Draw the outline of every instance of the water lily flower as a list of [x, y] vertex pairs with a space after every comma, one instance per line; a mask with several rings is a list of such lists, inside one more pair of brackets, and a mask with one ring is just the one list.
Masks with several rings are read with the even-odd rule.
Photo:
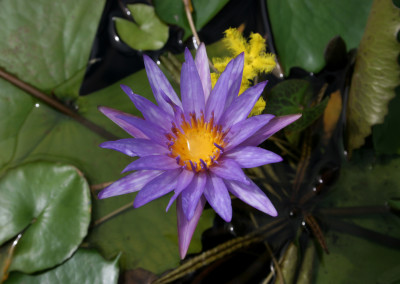
[[101, 147], [116, 150], [130, 156], [139, 158], [128, 165], [122, 172], [134, 171], [110, 185], [98, 194], [100, 199], [139, 191], [134, 201], [134, 209], [139, 207], [174, 190], [167, 209], [176, 201], [179, 246], [181, 259], [185, 257], [194, 231], [207, 201], [222, 219], [230, 223], [232, 216], [230, 193], [259, 210], [275, 217], [277, 212], [267, 196], [244, 173], [242, 168], [250, 168], [281, 161], [281, 156], [256, 146], [282, 128], [298, 119], [301, 115], [290, 115], [281, 117], [265, 114], [247, 118], [250, 112], [265, 87], [266, 82], [260, 83], [246, 90], [242, 95], [238, 96], [242, 77], [244, 57], [242, 53], [229, 63], [212, 89], [206, 47], [201, 43], [194, 60], [188, 49], [185, 50], [185, 59], [181, 73], [181, 101], [157, 65], [149, 57], [144, 56], [145, 67], [151, 87], [158, 105], [135, 93], [127, 86], [121, 86], [130, 98], [138, 110], [142, 112], [144, 119], [106, 107], [99, 107], [100, 111], [135, 138], [130, 138], [102, 143]]

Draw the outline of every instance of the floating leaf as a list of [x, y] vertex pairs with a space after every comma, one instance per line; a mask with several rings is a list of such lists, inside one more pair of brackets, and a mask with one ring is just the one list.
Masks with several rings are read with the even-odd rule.
[[311, 107], [311, 99], [313, 95], [310, 83], [308, 81], [304, 80], [293, 79], [284, 81], [278, 84], [273, 88], [267, 98], [266, 113], [270, 113], [278, 116], [291, 114], [302, 113], [302, 117], [298, 120], [286, 128], [286, 130], [293, 131], [300, 131], [306, 128], [314, 122], [317, 118], [321, 116], [328, 102], [328, 98], [324, 99], [321, 103]]
[[391, 0], [384, 1], [374, 1], [363, 38], [360, 44], [356, 60], [356, 64], [351, 85], [348, 104], [348, 115], [347, 119], [348, 125], [348, 147], [350, 151], [363, 145], [366, 137], [371, 134], [371, 127], [376, 124], [382, 123], [388, 111], [388, 103], [395, 95], [395, 87], [399, 85], [400, 70], [397, 59], [399, 54], [400, 44], [396, 38], [399, 28], [400, 9], [395, 6]]
[[30, 275], [19, 273], [12, 273], [9, 278], [5, 283], [7, 284], [18, 283], [44, 284], [63, 283], [90, 283], [107, 284], [118, 283], [118, 278], [119, 270], [118, 265], [119, 255], [113, 261], [105, 261], [98, 252], [91, 250], [79, 249], [71, 258], [61, 265], [51, 270], [34, 275]]
[[299, 260], [299, 254], [297, 246], [293, 243], [290, 243], [285, 251], [281, 264], [281, 268], [283, 277], [286, 283], [291, 284], [289, 283], [294, 283], [295, 278], [296, 274], [296, 271]]
[[98, 0], [81, 1], [77, 0], [65, 1], [57, 0], [53, 1], [45, 0], [30, 1], [26, 0], [17, 0], [13, 1], [0, 1], [0, 20], [2, 24], [0, 28], [0, 55], [0, 67], [17, 76], [26, 82], [46, 92], [50, 93], [60, 85], [69, 80], [74, 80], [76, 84], [71, 84], [55, 93], [60, 98], [76, 98], [82, 81], [98, 24], [104, 6], [105, 0]]
[[[102, 252], [107, 257], [111, 257], [120, 251], [124, 252], [121, 258], [121, 268], [125, 270], [141, 267], [151, 271], [157, 274], [161, 273], [178, 265], [180, 260], [177, 236], [176, 214], [173, 206], [166, 214], [165, 209], [168, 203], [168, 197], [164, 197], [153, 201], [147, 205], [137, 209], [133, 209], [133, 205], [125, 212], [102, 224], [96, 226], [90, 234], [88, 241]], [[94, 201], [93, 219], [97, 220], [103, 217], [126, 204], [133, 203], [135, 193], [106, 199]], [[212, 210], [205, 210], [202, 215], [197, 226], [189, 248], [189, 253], [198, 252], [201, 250], [201, 233], [206, 229], [211, 227], [215, 215]]]
[[[174, 25], [176, 25], [184, 29], [184, 41], [192, 34], [185, 12], [184, 5], [182, 0], [155, 0], [153, 1], [157, 15], [165, 22]], [[193, 16], [196, 29], [199, 30], [208, 22], [224, 7], [228, 0], [190, 0], [194, 10]]]
[[11, 170], [4, 175], [0, 181], [0, 190], [1, 194], [0, 205], [0, 245], [22, 232], [22, 236], [15, 248], [10, 270], [17, 270], [29, 273], [48, 268], [60, 263], [72, 255], [87, 233], [90, 220], [90, 198], [88, 184], [77, 169], [70, 166], [47, 162], [36, 162], [27, 164]]
[[345, 40], [348, 50], [355, 48], [359, 45], [371, 5], [372, 0], [358, 0], [348, 1], [344, 0], [330, 1], [308, 0], [287, 1], [275, 0], [268, 0], [267, 3], [274, 39], [279, 59], [285, 71], [285, 74], [289, 74], [290, 68], [297, 66], [312, 72], [317, 72], [321, 70], [324, 65], [324, 50], [330, 40], [335, 36], [339, 35]]
[[134, 22], [126, 20], [122, 18], [114, 18], [117, 31], [118, 34], [124, 42], [134, 49], [139, 50], [157, 50], [162, 48], [168, 40], [169, 31], [168, 26], [163, 23], [155, 14], [154, 7], [144, 4], [136, 4], [127, 6], [130, 11], [133, 18]]
[[[384, 206], [391, 197], [399, 196], [400, 180], [398, 176], [400, 165], [400, 158], [381, 161], [370, 152], [362, 152], [358, 151], [353, 154], [352, 161], [343, 165], [340, 178], [333, 188], [329, 189], [331, 193], [319, 204], [325, 207], [338, 210], [344, 206], [347, 213], [346, 219], [338, 220], [363, 227], [383, 235], [399, 238], [400, 234], [400, 219], [393, 214], [365, 214], [358, 217], [351, 217], [350, 213], [353, 206]], [[347, 233], [330, 230], [326, 236], [330, 254], [324, 255], [318, 271], [315, 283], [396, 283], [395, 281], [381, 282], [381, 276], [399, 267], [400, 249], [384, 243], [378, 243], [367, 239], [366, 233], [361, 233], [357, 236], [352, 236], [352, 230]]]

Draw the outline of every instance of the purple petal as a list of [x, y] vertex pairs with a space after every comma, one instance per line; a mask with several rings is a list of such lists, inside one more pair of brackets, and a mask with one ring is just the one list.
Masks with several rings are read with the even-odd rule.
[[152, 141], [147, 139], [135, 138], [129, 138], [125, 139], [121, 139], [116, 141], [108, 141], [98, 145], [103, 148], [115, 150], [124, 153], [124, 154], [132, 157], [136, 156], [140, 156], [157, 155], [170, 153], [168, 149]]
[[149, 171], [143, 170], [145, 171], [138, 171], [130, 174], [120, 179], [108, 186], [104, 189], [98, 194], [98, 199], [102, 199], [114, 196], [135, 192], [140, 190], [149, 182], [164, 172], [160, 171]]
[[124, 130], [128, 133], [134, 137], [139, 138], [148, 138], [143, 132], [133, 125], [132, 125], [128, 122], [122, 117], [129, 118], [138, 118], [138, 117], [125, 113], [121, 111], [106, 107], [102, 106], [101, 105], [98, 109], [105, 115]]
[[162, 174], [158, 176], [144, 186], [142, 190], [140, 190], [136, 197], [134, 201], [133, 207], [136, 208], [140, 207], [151, 201], [160, 197], [168, 193], [174, 189], [176, 185], [176, 178], [182, 170], [177, 168], [176, 170], [166, 171]]
[[201, 43], [200, 46], [197, 51], [195, 59], [195, 62], [200, 78], [203, 88], [205, 100], [206, 103], [207, 101], [211, 91], [211, 82], [209, 65], [206, 50], [204, 43]]
[[265, 125], [256, 132], [250, 137], [243, 142], [240, 146], [256, 146], [260, 144], [278, 131], [290, 124], [292, 123], [301, 117], [301, 114], [295, 114], [293, 115], [289, 115], [277, 117], [274, 117], [269, 123]]
[[182, 167], [177, 164], [176, 160], [165, 155], [150, 155], [152, 156], [148, 156], [142, 157], [129, 164], [122, 172], [123, 173], [130, 171], [137, 170], [169, 170], [176, 169]]
[[177, 181], [177, 185], [174, 191], [174, 195], [171, 198], [167, 206], [166, 210], [167, 212], [172, 204], [185, 188], [189, 185], [192, 180], [194, 176], [194, 172], [189, 170], [183, 170], [181, 174], [179, 176]]
[[219, 177], [224, 179], [240, 181], [245, 183], [248, 182], [247, 178], [240, 167], [235, 161], [228, 159], [220, 159], [219, 161], [218, 159], [218, 164], [214, 164], [214, 165], [210, 167], [210, 171]]
[[221, 218], [227, 222], [230, 222], [232, 218], [232, 212], [231, 199], [228, 191], [222, 179], [218, 177], [212, 173], [210, 173], [210, 177], [207, 180], [206, 187], [205, 185], [204, 195], [210, 205], [216, 212]]
[[229, 191], [237, 197], [246, 203], [255, 208], [263, 212], [272, 216], [277, 216], [277, 212], [270, 200], [267, 197], [264, 192], [262, 192], [249, 178], [250, 184], [244, 184], [239, 182], [226, 180], [224, 181]]
[[118, 118], [120, 118], [128, 123], [137, 129], [138, 129], [143, 133], [150, 139], [159, 144], [163, 146], [167, 145], [168, 141], [165, 135], [166, 131], [158, 125], [137, 117], [132, 117], [122, 116]]
[[226, 126], [224, 127], [229, 127], [247, 118], [263, 91], [267, 81], [264, 81], [248, 89], [242, 94], [234, 99], [234, 100], [230, 107], [226, 109], [220, 121], [220, 124]]
[[246, 146], [242, 147], [238, 147], [224, 154], [224, 158], [228, 158], [233, 160], [238, 163], [241, 168], [251, 168], [256, 167], [267, 164], [274, 163], [282, 161], [282, 158], [278, 155], [270, 151], [261, 148], [250, 146]]
[[[124, 91], [130, 98], [134, 104], [137, 109], [142, 113], [144, 118], [149, 121], [164, 128], [165, 130], [169, 131], [171, 127], [172, 116], [159, 107], [157, 106], [147, 99], [143, 97], [132, 92], [132, 90], [128, 86], [122, 85], [120, 86]], [[162, 91], [163, 95], [166, 96], [164, 92]]]
[[243, 56], [239, 56], [229, 62], [223, 73], [222, 73], [213, 89], [212, 88], [211, 94], [207, 102], [206, 111], [206, 120], [210, 119], [214, 112], [214, 122], [217, 123], [220, 119], [222, 114], [223, 114], [226, 101], [229, 91], [229, 83], [232, 78], [232, 72], [233, 68], [237, 65], [237, 62], [241, 60], [243, 65]]
[[195, 208], [193, 217], [189, 222], [187, 219], [182, 208], [182, 198], [180, 195], [177, 200], [177, 214], [178, 236], [180, 256], [182, 260], [186, 255], [189, 245], [198, 222], [201, 215], [206, 201], [204, 197], [201, 197], [198, 203]]
[[207, 180], [207, 176], [205, 172], [200, 172], [196, 174], [195, 175], [191, 182], [181, 194], [182, 198], [182, 207], [187, 219], [188, 220], [192, 219], [197, 204], [204, 191], [204, 188]]
[[242, 80], [243, 71], [244, 63], [244, 53], [241, 53], [236, 57], [237, 61], [236, 60], [232, 70], [231, 77], [228, 88], [229, 90], [224, 109], [227, 109], [231, 104], [234, 99], [238, 96]]
[[143, 57], [146, 71], [149, 81], [152, 90], [155, 98], [159, 106], [165, 111], [170, 114], [173, 114], [171, 106], [162, 98], [161, 91], [163, 91], [177, 106], [182, 106], [180, 101], [174, 90], [169, 82], [165, 76], [159, 68], [156, 63], [152, 61], [152, 59], [145, 55]]
[[205, 105], [205, 100], [202, 83], [195, 64], [189, 50], [186, 47], [185, 52], [185, 56], [186, 62], [182, 64], [181, 77], [181, 94], [183, 109], [186, 116], [188, 117], [190, 113], [194, 113], [198, 118], [203, 110], [204, 113]]
[[233, 125], [229, 131], [226, 137], [228, 144], [225, 148], [225, 151], [232, 149], [247, 139], [271, 120], [275, 116], [267, 114], [262, 115], [254, 116]]

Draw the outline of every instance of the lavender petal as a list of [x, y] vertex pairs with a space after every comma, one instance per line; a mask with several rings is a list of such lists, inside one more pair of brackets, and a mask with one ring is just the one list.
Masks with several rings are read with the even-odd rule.
[[256, 146], [260, 144], [274, 134], [283, 128], [292, 123], [301, 117], [301, 114], [296, 114], [292, 115], [288, 115], [284, 116], [276, 117], [269, 121], [269, 123], [265, 125], [257, 131], [250, 137], [241, 143], [240, 146]]
[[109, 197], [121, 195], [138, 191], [142, 189], [145, 185], [158, 176], [164, 172], [162, 171], [150, 171], [145, 170], [141, 171], [138, 171], [130, 174], [116, 181], [102, 190], [98, 195], [98, 198], [101, 199], [107, 198]]
[[206, 201], [204, 197], [201, 197], [199, 202], [198, 202], [194, 211], [193, 217], [188, 221], [184, 212], [182, 208], [182, 198], [180, 195], [177, 199], [177, 216], [178, 234], [179, 248], [181, 260], [185, 258], [190, 242], [201, 215]]
[[103, 148], [115, 150], [124, 153], [124, 154], [132, 157], [137, 156], [141, 157], [145, 156], [166, 154], [170, 152], [167, 148], [156, 143], [151, 140], [138, 138], [129, 138], [125, 139], [121, 139], [116, 141], [108, 141], [98, 145]]
[[202, 83], [195, 64], [189, 50], [186, 47], [185, 52], [185, 56], [186, 62], [182, 65], [181, 76], [181, 94], [183, 109], [186, 116], [189, 117], [189, 113], [194, 113], [198, 118], [203, 110], [204, 113], [205, 105], [205, 98]]
[[106, 107], [102, 106], [101, 105], [98, 109], [105, 115], [115, 123], [129, 134], [137, 138], [148, 138], [143, 132], [133, 125], [126, 121], [127, 120], [122, 118], [128, 118], [139, 118], [138, 117], [125, 113], [121, 111]]
[[190, 184], [183, 191], [181, 195], [182, 197], [182, 207], [188, 221], [193, 217], [195, 211], [196, 205], [199, 201], [200, 197], [202, 196], [207, 179], [207, 176], [205, 172], [200, 172], [196, 174], [195, 175]]
[[269, 122], [274, 116], [267, 114], [262, 114], [264, 115], [259, 115], [251, 117], [236, 124], [232, 126], [227, 135], [226, 138], [228, 142], [227, 146], [225, 147], [225, 151], [232, 149], [254, 134], [257, 131]]
[[241, 168], [250, 168], [257, 167], [263, 165], [272, 163], [281, 162], [282, 158], [278, 155], [270, 151], [261, 148], [250, 146], [245, 146], [243, 147], [237, 147], [230, 151], [224, 154], [224, 158], [228, 158], [233, 160], [238, 163]]
[[241, 53], [236, 57], [237, 61], [236, 60], [232, 70], [231, 77], [228, 88], [229, 90], [224, 109], [226, 109], [230, 106], [232, 102], [239, 94], [240, 87], [241, 85], [243, 72], [244, 64], [244, 53]]
[[152, 59], [145, 55], [143, 56], [146, 72], [148, 76], [149, 82], [155, 98], [159, 106], [165, 111], [170, 114], [173, 114], [171, 106], [164, 100], [161, 94], [161, 91], [164, 91], [167, 96], [177, 105], [181, 107], [182, 105], [179, 99], [171, 85], [165, 76], [162, 72], [157, 65]]
[[195, 59], [195, 62], [201, 82], [203, 87], [205, 102], [207, 102], [209, 96], [211, 91], [211, 82], [209, 65], [206, 50], [204, 43], [201, 43], [197, 51]]
[[225, 180], [224, 182], [230, 192], [243, 201], [253, 207], [263, 212], [272, 216], [277, 216], [277, 212], [275, 208], [271, 202], [265, 194], [249, 179], [250, 183], [246, 184], [235, 181]]
[[167, 145], [168, 141], [165, 135], [165, 133], [167, 133], [164, 129], [157, 125], [149, 121], [136, 117], [121, 116], [121, 117], [117, 117], [124, 121], [125, 121], [146, 135], [146, 137], [163, 146]]
[[181, 167], [176, 162], [176, 160], [165, 155], [153, 155], [149, 156], [145, 156], [138, 159], [129, 164], [122, 172], [123, 173], [130, 171], [137, 170], [169, 170], [176, 169]]
[[268, 81], [264, 81], [248, 89], [242, 94], [234, 99], [231, 105], [225, 111], [219, 123], [225, 127], [229, 127], [237, 123], [246, 119], [250, 113], [263, 91]]
[[183, 170], [181, 174], [179, 176], [177, 180], [177, 185], [174, 191], [174, 195], [171, 198], [167, 206], [166, 211], [168, 211], [170, 207], [176, 199], [181, 193], [190, 183], [192, 180], [194, 176], [194, 175], [193, 171], [185, 170]]
[[228, 191], [222, 179], [218, 177], [214, 174], [210, 172], [210, 176], [207, 180], [206, 187], [205, 185], [204, 195], [210, 205], [216, 212], [221, 218], [227, 222], [230, 222], [232, 218], [232, 212], [231, 199]]
[[214, 123], [218, 123], [224, 111], [226, 101], [229, 91], [229, 84], [232, 79], [232, 71], [237, 64], [238, 61], [243, 61], [243, 56], [239, 56], [230, 61], [224, 71], [219, 78], [211, 92], [210, 96], [207, 102], [206, 109], [206, 120], [209, 120], [214, 113]]
[[[166, 112], [161, 108], [157, 106], [147, 99], [141, 96], [136, 94], [127, 86], [121, 84], [121, 87], [124, 91], [130, 98], [134, 104], [137, 109], [142, 113], [144, 118], [149, 121], [164, 128], [164, 130], [169, 131], [171, 127], [171, 122], [173, 118], [170, 114]], [[162, 92], [162, 95], [166, 96], [164, 92]]]
[[160, 197], [168, 193], [174, 189], [176, 185], [176, 178], [180, 173], [183, 169], [175, 169], [177, 170], [166, 171], [152, 180], [143, 187], [139, 192], [136, 197], [134, 201], [133, 207], [136, 208], [140, 207], [151, 201]]
[[219, 177], [225, 179], [239, 181], [246, 183], [249, 182], [247, 178], [240, 167], [235, 161], [228, 159], [220, 159], [219, 161], [218, 159], [218, 164], [210, 167], [210, 171]]

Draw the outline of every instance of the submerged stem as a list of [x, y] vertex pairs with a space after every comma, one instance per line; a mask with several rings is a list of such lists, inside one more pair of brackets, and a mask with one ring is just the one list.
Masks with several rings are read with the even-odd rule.
[[129, 202], [129, 203], [108, 214], [105, 216], [95, 221], [92, 226], [93, 227], [97, 226], [107, 221], [113, 217], [131, 208], [133, 208], [132, 203], [133, 202]]
[[88, 120], [72, 110], [67, 107], [55, 99], [47, 95], [39, 90], [16, 77], [12, 75], [1, 69], [0, 70], [0, 77], [11, 83], [24, 91], [62, 113], [72, 118], [92, 131], [97, 134], [108, 140], [114, 140], [118, 139], [117, 137], [100, 126]]

